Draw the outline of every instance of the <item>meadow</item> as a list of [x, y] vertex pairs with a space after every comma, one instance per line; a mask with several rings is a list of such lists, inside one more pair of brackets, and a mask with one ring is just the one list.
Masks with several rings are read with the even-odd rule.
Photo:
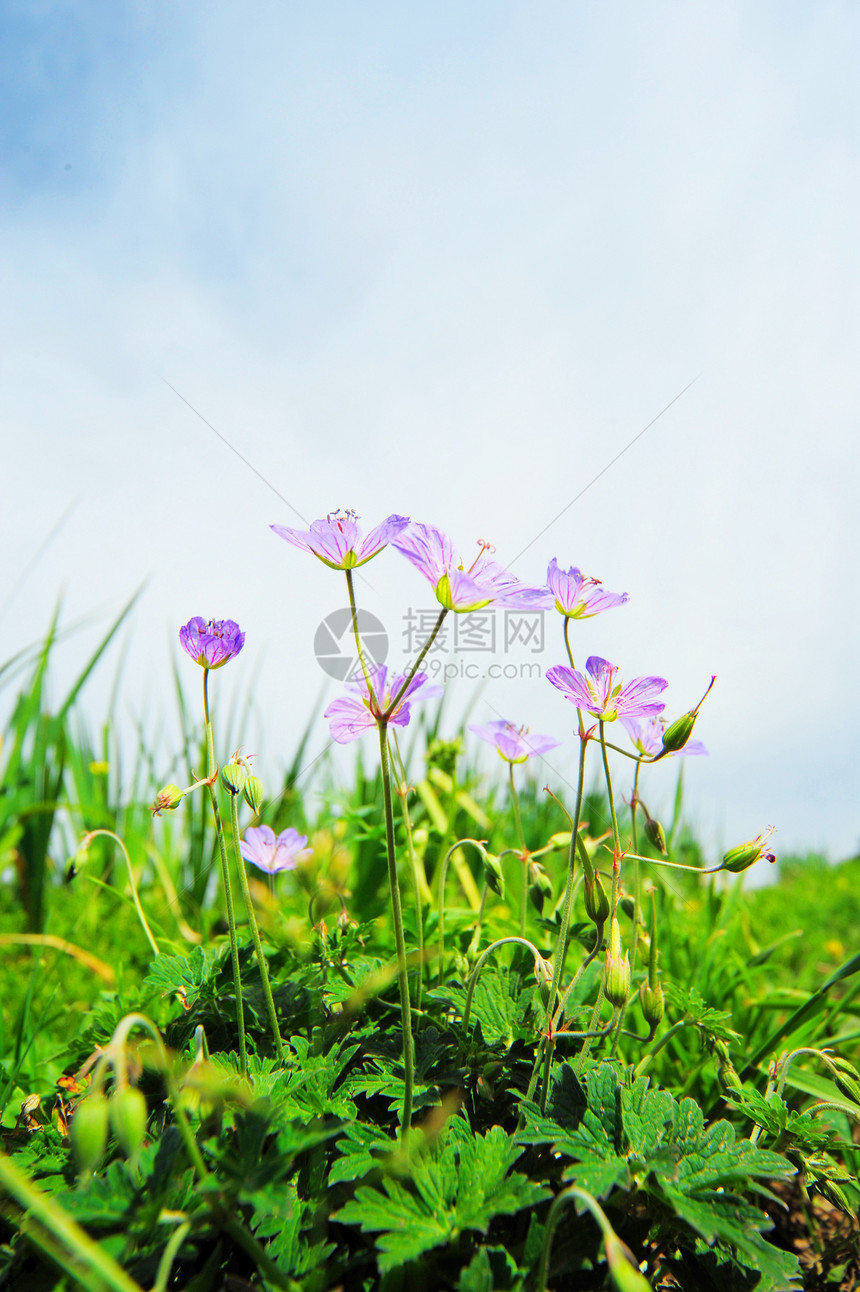
[[[860, 1287], [856, 1213], [860, 1202], [860, 860], [779, 857], [775, 883], [752, 890], [743, 875], [772, 857], [767, 832], [712, 858], [684, 814], [683, 764], [707, 728], [707, 692], [670, 723], [659, 677], [621, 682], [615, 666], [594, 657], [575, 667], [576, 619], [619, 608], [626, 598], [552, 562], [546, 590], [517, 587], [483, 549], [467, 569], [437, 532], [393, 516], [364, 537], [351, 516], [335, 516], [280, 536], [328, 566], [321, 578], [346, 577], [355, 626], [356, 670], [343, 695], [325, 710], [334, 742], [357, 745], [353, 776], [336, 778], [325, 758], [305, 777], [306, 732], [278, 770], [260, 767], [223, 744], [216, 701], [220, 667], [240, 668], [244, 635], [234, 622], [193, 619], [181, 628], [175, 685], [182, 740], [168, 760], [138, 731], [135, 752], [110, 711], [92, 734], [80, 701], [132, 607], [122, 612], [67, 695], [50, 702], [58, 626], [0, 671], [9, 716], [0, 757], [0, 942], [2, 949], [0, 1287], [104, 1292], [243, 1289], [519, 1292], [721, 1288], [721, 1292]], [[376, 665], [361, 643], [351, 570], [397, 545], [433, 586], [443, 619], [491, 602], [547, 605], [558, 617], [560, 664], [548, 676], [568, 710], [580, 757], [577, 790], [548, 780], [538, 757], [557, 743], [504, 721], [455, 730], [418, 659], [400, 675]], [[655, 776], [676, 789], [671, 820], [655, 821], [645, 802]], [[499, 776], [478, 773], [479, 741], [499, 753]]]

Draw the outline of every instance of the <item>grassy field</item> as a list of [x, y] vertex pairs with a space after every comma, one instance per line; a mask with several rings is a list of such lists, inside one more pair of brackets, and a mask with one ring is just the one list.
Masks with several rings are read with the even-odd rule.
[[[334, 784], [323, 761], [312, 801], [296, 786], [303, 748], [255, 813], [243, 804], [241, 830], [258, 821], [307, 834], [310, 855], [284, 874], [249, 873], [250, 909], [236, 895], [235, 920], [248, 1058], [244, 1066], [218, 840], [206, 788], [153, 817], [152, 807], [166, 780], [206, 766], [205, 729], [188, 701], [181, 702], [182, 747], [167, 767], [139, 740], [135, 767], [119, 767], [120, 735], [110, 714], [92, 738], [79, 709], [80, 693], [118, 624], [63, 701], [50, 710], [45, 699], [55, 639], [3, 669], [11, 717], [3, 740], [0, 804], [2, 1019], [3, 1237], [0, 1286], [24, 1289], [232, 1288], [482, 1290], [560, 1288], [807, 1288], [860, 1286], [856, 1233], [860, 1075], [860, 859], [782, 858], [774, 885], [746, 892], [741, 875], [663, 869], [660, 852], [639, 840], [642, 861], [625, 860], [615, 913], [630, 969], [622, 1006], [611, 1003], [611, 922], [594, 918], [585, 894], [591, 872], [613, 887], [608, 798], [586, 796], [578, 847], [564, 997], [550, 1000], [551, 958], [558, 942], [571, 842], [567, 810], [522, 770], [518, 798], [475, 772], [468, 733], [441, 732], [428, 704], [406, 769], [391, 772], [415, 1053], [414, 1117], [399, 1138], [406, 1079], [380, 770], [365, 756], [348, 783]], [[680, 786], [673, 820], [662, 823], [672, 861], [711, 866], [685, 820]], [[243, 885], [230, 790], [216, 785], [234, 895]], [[659, 982], [661, 1009], [644, 1016], [639, 995]], [[255, 953], [249, 909], [261, 932], [265, 965]], [[268, 978], [280, 1035], [269, 1026]]]

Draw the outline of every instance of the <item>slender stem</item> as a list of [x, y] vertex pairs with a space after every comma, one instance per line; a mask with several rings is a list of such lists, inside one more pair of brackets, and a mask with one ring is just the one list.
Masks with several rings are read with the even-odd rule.
[[365, 655], [358, 626], [356, 598], [355, 597], [352, 569], [347, 568], [345, 571], [351, 612], [352, 627], [359, 661], [372, 705], [376, 708], [376, 698], [372, 684], [371, 673]]
[[469, 982], [463, 1016], [463, 1027], [465, 1032], [468, 1028], [471, 1008], [475, 990], [480, 973], [491, 953], [501, 946], [512, 944], [523, 945], [532, 952], [536, 964], [542, 960], [542, 956], [534, 944], [524, 938], [512, 935], [495, 941], [484, 951], [474, 967]]
[[141, 924], [151, 948], [156, 956], [160, 954], [159, 947], [151, 930], [141, 904], [130, 858], [123, 839], [112, 830], [100, 828], [87, 833], [85, 839], [86, 845], [91, 840], [99, 836], [109, 837], [119, 845], [126, 862], [134, 904]]
[[611, 815], [614, 848], [616, 855], [620, 853], [620, 836], [611, 777], [609, 766], [605, 736], [605, 724], [602, 718], [599, 722], [599, 735]]
[[396, 733], [392, 731], [398, 778], [398, 796], [400, 800], [412, 876], [415, 904], [418, 963], [415, 992], [415, 1008], [420, 1010], [425, 958], [424, 951], [423, 920], [423, 904], [418, 861], [415, 850], [408, 804], [408, 787], [405, 769]]
[[575, 664], [569, 637], [569, 633], [571, 617], [565, 614], [564, 619], [564, 642], [571, 669], [575, 671]]
[[483, 886], [479, 908], [477, 914], [475, 928], [467, 952], [468, 956], [474, 955], [477, 951], [480, 943], [480, 937], [487, 898], [489, 890], [489, 885], [486, 880]]
[[652, 1047], [639, 1063], [634, 1071], [634, 1077], [639, 1077], [645, 1073], [658, 1053], [676, 1033], [687, 1027], [696, 1025], [689, 1019], [682, 1019], [671, 1026]]
[[443, 608], [440, 613], [434, 626], [428, 638], [414, 663], [408, 672], [399, 690], [388, 706], [386, 713], [386, 717], [395, 711], [429, 650], [435, 640], [449, 610]]
[[[578, 834], [583, 798], [585, 761], [587, 742], [581, 737], [576, 798], [573, 817], [571, 821], [571, 836], [568, 863], [568, 869], [563, 901], [561, 925], [553, 962], [553, 976], [545, 1014], [546, 1054], [545, 1074], [550, 1072], [554, 1043], [552, 1021], [554, 1005], [561, 988], [567, 951], [572, 908]], [[548, 1079], [542, 1091], [544, 1101], [548, 1096]], [[535, 1073], [538, 1069], [539, 1056], [536, 1056]]]
[[[231, 948], [232, 967], [236, 1005], [240, 1066], [243, 1076], [248, 1076], [248, 1062], [244, 1021], [244, 1010], [231, 882], [224, 833], [214, 783], [208, 786], [218, 842]], [[216, 768], [214, 749], [214, 739], [208, 699], [208, 684], [209, 668], [203, 668], [203, 692], [208, 772], [210, 778], [215, 778]]]
[[[142, 1292], [140, 1285], [131, 1278], [99, 1243], [95, 1242], [77, 1222], [60, 1206], [55, 1197], [46, 1194], [36, 1187], [10, 1158], [0, 1151], [0, 1187], [24, 1209], [25, 1215], [17, 1221], [22, 1231], [30, 1237], [28, 1221], [34, 1220], [46, 1230], [48, 1234], [62, 1246], [73, 1262], [82, 1266], [81, 1275], [88, 1270], [85, 1286], [93, 1286], [95, 1280], [111, 1292]], [[77, 1283], [72, 1270], [66, 1270]], [[32, 1234], [33, 1240], [38, 1242], [37, 1234]]]
[[192, 1223], [187, 1220], [179, 1224], [165, 1246], [157, 1268], [156, 1280], [151, 1292], [167, 1292], [173, 1263], [192, 1227]]
[[476, 847], [483, 858], [486, 854], [482, 842], [471, 838], [456, 841], [446, 852], [440, 868], [438, 900], [439, 972], [438, 982], [440, 987], [444, 984], [444, 933], [445, 893], [447, 873], [449, 862], [453, 854], [461, 847], [466, 844], [471, 844]]
[[589, 1192], [575, 1185], [571, 1185], [562, 1190], [554, 1199], [547, 1214], [546, 1225], [536, 1283], [537, 1292], [546, 1292], [549, 1257], [554, 1234], [562, 1208], [571, 1199], [579, 1199], [591, 1213], [600, 1228], [604, 1240], [616, 1237], [607, 1216], [594, 1197]]
[[390, 764], [387, 737], [387, 721], [383, 718], [378, 721], [379, 741], [386, 831], [387, 857], [393, 919], [398, 962], [403, 1038], [403, 1051], [405, 1078], [404, 1105], [401, 1126], [401, 1138], [405, 1141], [411, 1124], [414, 1078], [414, 1059], [408, 974], [400, 892], [396, 861], [393, 811], [390, 778]]
[[278, 1060], [283, 1063], [285, 1059], [275, 1006], [272, 994], [266, 958], [261, 939], [247, 876], [244, 859], [239, 848], [239, 829], [238, 794], [230, 791], [231, 814], [236, 862], [249, 923], [261, 977], [269, 1020]]
[[509, 763], [509, 778], [511, 798], [521, 851], [522, 873], [520, 924], [520, 937], [525, 938], [528, 895], [528, 851], [526, 846], [519, 801], [514, 778], [513, 763]]

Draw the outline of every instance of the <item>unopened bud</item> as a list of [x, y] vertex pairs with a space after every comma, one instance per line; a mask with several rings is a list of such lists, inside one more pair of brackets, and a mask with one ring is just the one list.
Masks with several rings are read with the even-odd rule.
[[545, 1008], [549, 1003], [551, 987], [553, 978], [553, 966], [551, 961], [541, 957], [535, 959], [534, 974], [539, 987], [542, 1000]]
[[158, 815], [165, 810], [175, 810], [181, 801], [183, 796], [183, 792], [176, 784], [169, 783], [159, 792], [151, 809], [154, 815]]
[[682, 716], [673, 723], [664, 731], [662, 739], [662, 754], [675, 753], [684, 748], [689, 740], [700, 708], [713, 686], [716, 679], [713, 677], [704, 695], [695, 708]]
[[483, 857], [483, 868], [484, 878], [489, 888], [501, 898], [504, 898], [505, 884], [502, 868], [498, 859], [494, 854], [486, 853]]
[[613, 1231], [604, 1236], [604, 1246], [611, 1276], [617, 1292], [651, 1292], [650, 1285], [637, 1266], [634, 1255]]
[[108, 1128], [108, 1099], [99, 1091], [90, 1094], [77, 1104], [71, 1119], [69, 1132], [74, 1155], [80, 1174], [88, 1175], [96, 1168], [103, 1157], [107, 1142]]
[[774, 827], [769, 827], [762, 834], [755, 839], [729, 850], [724, 856], [722, 863], [722, 869], [735, 873], [739, 873], [747, 869], [759, 860], [763, 858], [772, 863], [776, 860], [775, 855], [767, 850], [767, 844], [770, 837], [774, 832]]
[[592, 880], [586, 875], [584, 883], [584, 903], [588, 916], [598, 927], [602, 927], [610, 913], [610, 905], [609, 900], [602, 886], [599, 873], [594, 870]]
[[653, 1033], [661, 1022], [665, 1008], [663, 991], [659, 982], [652, 988], [645, 979], [640, 985], [639, 992], [640, 1005], [646, 1022]]
[[830, 1056], [828, 1061], [835, 1083], [843, 1094], [860, 1105], [860, 1073], [850, 1062], [838, 1056], [834, 1057]]
[[541, 865], [535, 861], [529, 864], [529, 896], [538, 913], [542, 912], [545, 900], [552, 897], [552, 885], [548, 875]]
[[570, 847], [571, 839], [571, 831], [566, 832], [558, 832], [552, 835], [549, 840], [549, 844], [555, 849], [564, 849]]
[[261, 780], [257, 776], [250, 775], [246, 777], [243, 788], [244, 799], [255, 815], [259, 815], [263, 799], [263, 788]]
[[122, 1150], [126, 1157], [134, 1157], [142, 1145], [146, 1131], [147, 1109], [145, 1097], [137, 1087], [126, 1085], [115, 1090], [109, 1101], [109, 1111], [110, 1125]]
[[616, 916], [612, 918], [610, 929], [609, 947], [604, 964], [604, 988], [605, 996], [614, 1007], [623, 1007], [627, 1003], [631, 989], [631, 974], [628, 951], [621, 955], [621, 940], [620, 927]]
[[235, 796], [242, 792], [248, 778], [245, 769], [237, 763], [229, 762], [222, 768], [221, 776], [222, 786]]
[[646, 837], [653, 847], [663, 855], [667, 855], [667, 849], [664, 831], [660, 822], [653, 818], [647, 817], [644, 826]]

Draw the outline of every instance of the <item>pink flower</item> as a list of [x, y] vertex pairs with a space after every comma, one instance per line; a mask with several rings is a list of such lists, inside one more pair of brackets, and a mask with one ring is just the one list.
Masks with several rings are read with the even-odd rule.
[[220, 667], [240, 652], [244, 645], [245, 635], [241, 632], [237, 623], [231, 620], [213, 621], [196, 616], [181, 628], [179, 634], [180, 643], [189, 656], [204, 668], [212, 669]]
[[654, 698], [668, 686], [667, 680], [657, 677], [635, 678], [625, 685], [616, 682], [618, 667], [599, 657], [592, 656], [586, 660], [586, 674], [565, 666], [555, 666], [547, 672], [546, 677], [571, 702], [603, 721], [611, 721], [621, 717], [651, 716], [662, 712], [666, 706]]
[[516, 578], [487, 556], [491, 545], [481, 542], [479, 554], [468, 569], [458, 560], [449, 537], [436, 528], [413, 522], [407, 530], [392, 541], [392, 545], [405, 556], [431, 583], [438, 601], [445, 609], [464, 614], [494, 604], [513, 609], [538, 609], [549, 605], [547, 590], [522, 585]]
[[515, 727], [513, 723], [503, 720], [498, 720], [482, 725], [472, 724], [469, 729], [489, 744], [493, 744], [502, 758], [512, 764], [525, 763], [529, 757], [542, 754], [558, 746], [560, 742], [549, 736], [530, 733], [527, 727]]
[[613, 593], [605, 590], [600, 580], [584, 576], [575, 566], [566, 571], [559, 568], [556, 558], [553, 558], [547, 570], [547, 589], [558, 611], [567, 617], [583, 619], [628, 602], [628, 593]]
[[[393, 674], [389, 681], [387, 667], [383, 665], [370, 672], [373, 696], [369, 693], [364, 676], [349, 686], [348, 693], [333, 701], [324, 712], [324, 717], [330, 719], [330, 731], [333, 739], [339, 743], [348, 743], [376, 727], [405, 681], [406, 674]], [[422, 672], [418, 672], [412, 678], [393, 712], [386, 717], [389, 724], [402, 727], [407, 726], [410, 720], [410, 699], [427, 700], [443, 694], [441, 687], [434, 685], [425, 686], [428, 677]]]
[[300, 835], [294, 828], [287, 828], [277, 836], [269, 825], [262, 825], [258, 827], [251, 827], [246, 830], [244, 839], [239, 844], [242, 857], [267, 873], [272, 874], [285, 870], [294, 869], [299, 861], [310, 855], [310, 851], [305, 848], [308, 836]]
[[363, 538], [355, 513], [347, 509], [342, 515], [339, 510], [311, 523], [310, 531], [301, 531], [278, 525], [269, 526], [275, 533], [293, 545], [316, 556], [330, 568], [341, 570], [356, 568], [373, 558], [399, 533], [409, 524], [409, 518], [393, 514]]

